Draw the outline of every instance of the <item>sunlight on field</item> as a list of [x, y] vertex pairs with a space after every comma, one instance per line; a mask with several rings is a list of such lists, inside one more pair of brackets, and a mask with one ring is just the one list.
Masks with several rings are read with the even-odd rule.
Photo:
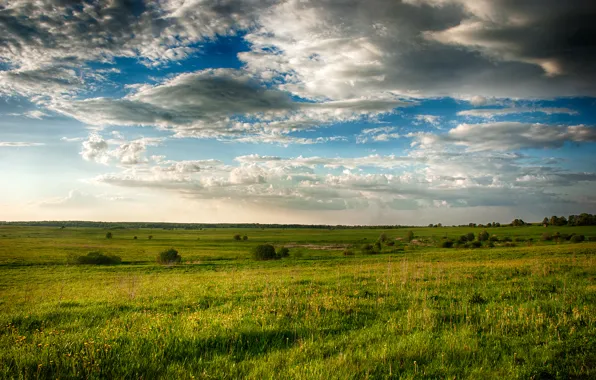
[[[490, 234], [531, 237], [536, 240], [509, 247], [469, 249], [439, 249], [429, 245], [433, 234], [458, 236], [473, 229], [413, 229], [421, 244], [409, 244], [402, 240], [408, 231], [399, 229], [384, 231], [395, 245], [384, 247], [381, 254], [344, 256], [341, 250], [315, 249], [317, 245], [374, 243], [382, 230], [243, 230], [249, 240], [235, 242], [233, 229], [199, 231], [115, 230], [112, 239], [105, 239], [106, 229], [0, 228], [0, 376], [7, 378], [96, 378], [176, 378], [412, 378], [423, 377], [442, 378], [575, 378], [596, 376], [596, 243], [539, 242], [539, 227], [493, 229]], [[85, 254], [93, 249], [122, 256], [122, 266], [65, 265], [68, 253]], [[263, 242], [291, 246], [289, 258], [258, 263], [250, 259], [250, 247]], [[154, 263], [158, 251], [175, 246], [184, 260], [179, 266], [162, 266]], [[560, 229], [594, 236], [593, 227]]]

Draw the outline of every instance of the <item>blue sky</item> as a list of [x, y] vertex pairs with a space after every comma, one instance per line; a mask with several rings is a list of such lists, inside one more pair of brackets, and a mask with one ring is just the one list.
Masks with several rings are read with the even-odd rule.
[[222, 0], [142, 2], [86, 0], [77, 5], [58, 0], [0, 2], [0, 133], [1, 211], [2, 220], [77, 219], [93, 220], [361, 224], [401, 224], [510, 222], [514, 217], [536, 222], [545, 216], [596, 211], [596, 65], [594, 29], [586, 15], [596, 15], [596, 7], [588, 0], [566, 5], [558, 1], [418, 0], [274, 1]]

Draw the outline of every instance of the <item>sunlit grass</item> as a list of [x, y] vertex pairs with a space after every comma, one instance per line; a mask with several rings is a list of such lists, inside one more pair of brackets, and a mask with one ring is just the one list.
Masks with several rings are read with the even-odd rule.
[[[344, 257], [342, 251], [292, 247], [288, 259], [254, 263], [249, 253], [254, 244], [271, 243], [279, 247], [289, 242], [314, 244], [374, 242], [380, 230], [333, 231], [295, 230], [247, 230], [248, 242], [233, 242], [234, 230], [200, 231], [146, 231], [155, 237], [148, 241], [141, 230], [115, 231], [113, 239], [105, 239], [105, 230], [66, 230], [31, 228], [7, 228], [0, 233], [0, 281], [0, 376], [7, 378], [305, 378], [519, 378], [583, 378], [596, 376], [596, 243], [540, 243], [509, 248], [449, 249], [415, 246], [391, 253], [394, 247], [379, 255]], [[123, 266], [66, 266], [67, 253], [83, 254], [95, 249], [123, 257]], [[185, 262], [176, 266], [161, 266], [154, 263], [157, 253], [174, 246]], [[495, 233], [541, 234], [542, 230], [531, 226], [531, 230], [497, 228]], [[391, 239], [406, 237], [406, 230], [387, 230]], [[437, 229], [418, 229], [415, 236], [428, 236]], [[458, 236], [465, 232], [443, 229], [442, 233]]]

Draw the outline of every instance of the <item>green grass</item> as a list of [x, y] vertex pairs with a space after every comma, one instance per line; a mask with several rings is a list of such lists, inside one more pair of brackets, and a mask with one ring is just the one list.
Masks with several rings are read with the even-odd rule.
[[[21, 227], [0, 227], [0, 378], [339, 378], [561, 378], [596, 378], [596, 243], [540, 242], [543, 231], [596, 235], [595, 227], [504, 227], [487, 229], [491, 235], [532, 238], [533, 242], [519, 242], [516, 247], [465, 249], [438, 249], [433, 246], [446, 235], [455, 238], [470, 231], [480, 233], [478, 228], [412, 228], [418, 242], [408, 245], [404, 240], [409, 229], [385, 230], [396, 246], [383, 248], [383, 254], [343, 256], [343, 246], [375, 242], [383, 230], [231, 229], [210, 229], [199, 231], [113, 230], [113, 239], [105, 239], [105, 229], [69, 229]], [[84, 255], [93, 250], [122, 257], [122, 266], [67, 265], [68, 254]], [[259, 263], [251, 259], [251, 248], [263, 243], [290, 247], [290, 258]], [[155, 263], [157, 253], [172, 247], [179, 251], [184, 263], [176, 266], [162, 266]], [[249, 241], [233, 241], [236, 232], [249, 237]]]

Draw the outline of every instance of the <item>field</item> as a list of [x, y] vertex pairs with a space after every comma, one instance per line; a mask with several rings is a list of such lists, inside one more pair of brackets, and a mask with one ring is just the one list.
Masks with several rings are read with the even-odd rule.
[[[544, 231], [596, 236], [596, 227], [499, 227], [486, 230], [500, 239], [493, 248], [436, 248], [445, 236], [456, 238], [468, 232], [479, 233], [481, 228], [345, 229], [211, 229], [196, 230], [65, 228], [1, 226], [0, 231], [0, 378], [254, 378], [346, 379], [351, 378], [492, 378], [551, 379], [596, 378], [596, 242], [540, 241]], [[120, 265], [68, 265], [68, 255], [83, 255], [96, 250], [123, 258]], [[250, 250], [263, 242], [290, 248], [290, 257], [271, 261], [253, 261]], [[180, 265], [158, 265], [155, 261], [158, 252], [174, 247], [184, 259]], [[359, 246], [377, 241], [383, 231], [393, 246], [384, 245], [381, 254], [362, 255]], [[234, 234], [247, 235], [248, 241], [233, 241]], [[408, 230], [416, 235], [412, 244], [406, 240]], [[344, 256], [345, 249], [353, 250], [354, 256]], [[501, 243], [508, 236], [513, 242]]]

